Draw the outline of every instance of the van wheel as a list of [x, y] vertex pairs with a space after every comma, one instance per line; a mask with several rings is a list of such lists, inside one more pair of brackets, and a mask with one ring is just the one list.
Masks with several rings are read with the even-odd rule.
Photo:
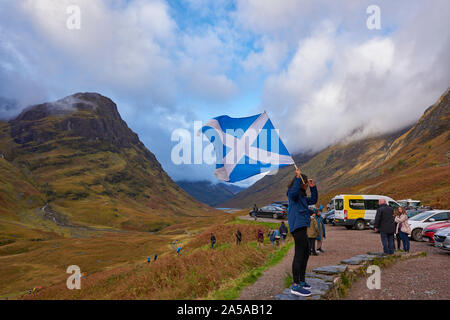
[[348, 230], [350, 230], [354, 227], [352, 225], [348, 225], [344, 227]]
[[277, 219], [278, 217], [279, 216], [275, 213], [274, 215], [273, 213], [273, 219]]
[[358, 230], [364, 230], [365, 228], [365, 224], [364, 220], [357, 220], [355, 224], [355, 229]]
[[418, 229], [413, 230], [412, 234], [412, 238], [416, 241], [421, 241], [423, 240], [422, 235], [422, 229], [420, 228], [416, 228]]

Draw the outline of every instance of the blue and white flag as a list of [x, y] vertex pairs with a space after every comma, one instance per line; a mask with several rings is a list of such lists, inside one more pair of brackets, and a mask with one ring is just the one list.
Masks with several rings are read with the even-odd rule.
[[232, 118], [228, 116], [219, 116], [208, 121], [201, 129], [201, 133], [205, 134], [213, 145], [216, 155], [216, 167], [215, 174], [218, 179], [228, 182], [237, 182], [258, 174], [294, 164], [294, 161], [286, 148], [280, 138], [278, 132], [274, 127], [266, 112], [265, 113], [243, 118]]

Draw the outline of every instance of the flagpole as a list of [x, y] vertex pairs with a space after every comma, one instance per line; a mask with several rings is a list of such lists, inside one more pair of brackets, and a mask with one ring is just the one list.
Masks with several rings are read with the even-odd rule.
[[[305, 184], [304, 180], [300, 171], [300, 177], [302, 181], [303, 184]], [[300, 170], [299, 169], [295, 163], [294, 161], [294, 166], [296, 170]]]

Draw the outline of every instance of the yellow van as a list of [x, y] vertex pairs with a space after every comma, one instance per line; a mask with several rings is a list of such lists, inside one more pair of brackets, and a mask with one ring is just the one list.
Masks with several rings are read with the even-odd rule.
[[337, 195], [332, 200], [334, 204], [335, 214], [335, 224], [338, 225], [344, 226], [348, 229], [362, 230], [369, 226], [369, 225], [375, 218], [379, 199], [385, 199], [387, 204], [395, 209], [400, 206], [396, 201], [389, 197], [381, 195]]

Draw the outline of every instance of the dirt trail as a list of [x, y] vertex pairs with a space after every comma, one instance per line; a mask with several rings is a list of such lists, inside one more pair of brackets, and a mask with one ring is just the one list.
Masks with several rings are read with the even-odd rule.
[[[337, 264], [342, 260], [359, 254], [363, 254], [369, 251], [382, 251], [381, 243], [379, 234], [375, 233], [371, 230], [358, 231], [354, 230], [348, 230], [342, 227], [326, 225], [326, 238], [323, 245], [324, 252], [318, 256], [310, 256], [308, 263], [307, 272], [315, 268], [321, 266]], [[292, 272], [291, 269], [294, 252], [294, 248], [292, 248], [281, 262], [277, 265], [265, 271], [261, 277], [252, 285], [243, 290], [239, 299], [242, 300], [251, 300], [255, 299], [266, 300], [271, 300], [285, 288], [284, 281], [286, 274]], [[421, 251], [425, 251], [427, 244], [422, 242], [420, 243], [411, 241], [411, 252]], [[430, 248], [430, 254], [439, 254], [436, 248]], [[442, 274], [442, 268], [430, 271], [437, 274]], [[410, 273], [423, 273], [412, 268], [411, 267]], [[428, 257], [420, 259], [423, 263], [424, 259], [431, 259]], [[433, 266], [438, 266], [434, 263]]]

